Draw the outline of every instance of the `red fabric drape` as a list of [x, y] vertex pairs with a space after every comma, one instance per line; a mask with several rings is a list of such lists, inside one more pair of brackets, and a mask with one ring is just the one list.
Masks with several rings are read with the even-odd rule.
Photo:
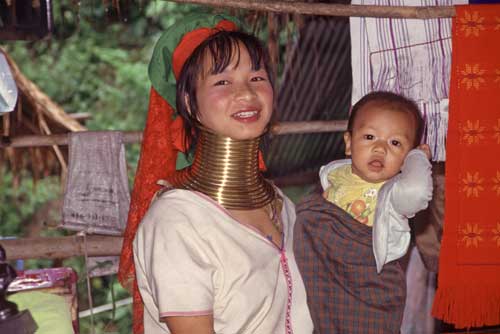
[[500, 210], [496, 210], [500, 205], [500, 5], [468, 5], [456, 7], [456, 16], [453, 20], [452, 52], [452, 69], [451, 78], [445, 190], [445, 219], [440, 260], [438, 288], [433, 309], [433, 315], [460, 328], [500, 324]]
[[177, 152], [171, 138], [171, 129], [173, 108], [151, 87], [148, 115], [141, 148], [141, 155], [137, 169], [131, 200], [131, 206], [129, 212], [127, 227], [125, 231], [119, 269], [118, 278], [122, 285], [133, 291], [133, 334], [143, 333], [143, 303], [136, 284], [132, 244], [139, 224], [147, 210], [154, 193], [160, 189], [156, 182], [175, 172]]

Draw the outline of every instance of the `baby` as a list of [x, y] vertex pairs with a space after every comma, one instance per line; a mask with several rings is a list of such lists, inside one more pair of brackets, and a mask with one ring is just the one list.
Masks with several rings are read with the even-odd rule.
[[[374, 92], [363, 97], [353, 108], [348, 123], [348, 130], [344, 133], [345, 149], [346, 155], [351, 156], [352, 160], [335, 161], [325, 166], [321, 170], [320, 175], [323, 185], [326, 177], [329, 185], [323, 195], [326, 199], [345, 210], [361, 223], [372, 226], [373, 222], [378, 191], [386, 181], [399, 174], [405, 159], [411, 150], [415, 148], [420, 151], [419, 155], [425, 154], [427, 161], [430, 157], [430, 150], [427, 144], [419, 145], [424, 127], [423, 120], [417, 106], [411, 101], [401, 96], [387, 92]], [[424, 191], [421, 208], [417, 208], [417, 212], [426, 207], [428, 199]]]
[[320, 333], [399, 333], [404, 307], [406, 284], [404, 274], [397, 260], [406, 253], [410, 240], [409, 218], [419, 211], [425, 209], [432, 196], [432, 184], [429, 146], [420, 143], [424, 127], [424, 122], [416, 104], [402, 96], [388, 92], [374, 92], [365, 96], [353, 107], [344, 136], [345, 152], [351, 159], [333, 161], [320, 169], [320, 180], [324, 190], [323, 198], [316, 194], [306, 197], [297, 207], [297, 221], [295, 229], [295, 255], [305, 282], [309, 304], [315, 325]]

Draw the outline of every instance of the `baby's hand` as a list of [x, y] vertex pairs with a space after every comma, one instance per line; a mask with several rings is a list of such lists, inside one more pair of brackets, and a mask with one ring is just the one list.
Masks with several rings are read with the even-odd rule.
[[420, 145], [415, 149], [417, 149], [422, 150], [426, 155], [429, 160], [431, 157], [431, 153], [430, 148], [428, 144], [422, 144]]

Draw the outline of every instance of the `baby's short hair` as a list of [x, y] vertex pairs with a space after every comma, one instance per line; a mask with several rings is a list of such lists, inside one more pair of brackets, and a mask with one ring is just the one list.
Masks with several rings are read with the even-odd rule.
[[401, 95], [395, 93], [384, 91], [375, 91], [370, 93], [369, 93], [359, 100], [352, 108], [348, 122], [347, 131], [352, 132], [357, 114], [368, 104], [382, 106], [389, 106], [391, 110], [408, 112], [413, 116], [417, 124], [415, 135], [414, 148], [420, 144], [423, 135], [425, 124], [417, 104], [412, 100]]

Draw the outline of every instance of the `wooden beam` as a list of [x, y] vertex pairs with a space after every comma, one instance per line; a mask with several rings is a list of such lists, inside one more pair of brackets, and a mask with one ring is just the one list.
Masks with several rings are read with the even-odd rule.
[[78, 112], [76, 113], [68, 113], [69, 116], [73, 119], [79, 121], [79, 122], [88, 120], [93, 118], [93, 116], [91, 113], [87, 112]]
[[[61, 146], [64, 145], [68, 145], [68, 134], [56, 134], [52, 135], [26, 135], [10, 138], [10, 143], [0, 143], [0, 148], [4, 148], [11, 147], [15, 148], [28, 147], [39, 147], [57, 145]], [[126, 132], [123, 132], [124, 138], [124, 143], [137, 143], [142, 141], [142, 132], [138, 131], [130, 131]]]
[[[275, 135], [313, 133], [336, 132], [345, 131], [347, 125], [347, 121], [310, 121], [308, 122], [283, 122], [276, 124], [271, 127], [271, 133]], [[37, 147], [57, 145], [68, 145], [68, 134], [57, 134], [55, 135], [27, 135], [10, 138], [10, 142], [0, 142], [0, 148], [6, 148], [10, 147], [14, 148], [29, 147]], [[124, 143], [137, 143], [142, 141], [142, 132], [138, 131], [123, 131]]]
[[271, 127], [271, 134], [275, 135], [296, 134], [314, 133], [335, 132], [339, 132], [347, 130], [347, 120], [341, 120], [339, 121], [312, 121], [290, 122], [281, 122]]
[[325, 16], [364, 17], [393, 18], [405, 18], [424, 19], [452, 17], [456, 15], [455, 10], [453, 6], [387, 6], [365, 5], [350, 5], [326, 3], [293, 2], [285, 1], [250, 0], [171, 0], [174, 2], [204, 5], [208, 6], [274, 12]]
[[[49, 259], [60, 259], [85, 255], [85, 240], [83, 236], [75, 235], [66, 237], [47, 237], [0, 240], [0, 244], [4, 247], [7, 255], [7, 260], [28, 259], [38, 259], [42, 258]], [[123, 237], [108, 236], [86, 235], [87, 256], [109, 256], [120, 255], [123, 241]]]

